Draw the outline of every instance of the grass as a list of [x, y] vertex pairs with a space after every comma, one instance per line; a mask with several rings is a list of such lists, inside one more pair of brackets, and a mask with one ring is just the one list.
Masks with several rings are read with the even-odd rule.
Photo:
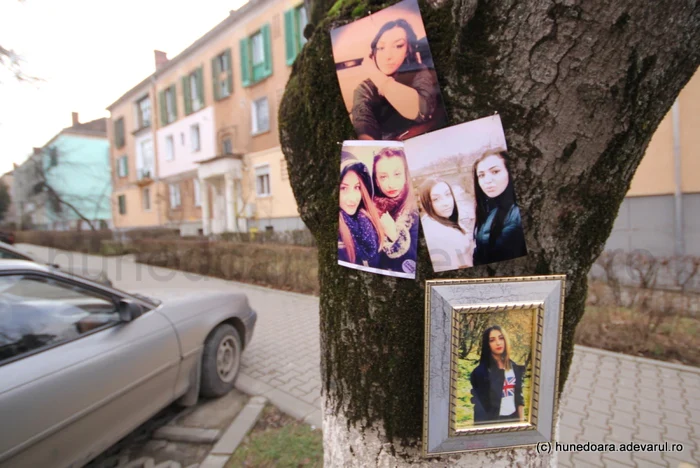
[[320, 429], [312, 429], [309, 425], [288, 416], [269, 404], [264, 410], [259, 421], [230, 459], [227, 468], [251, 467], [270, 468], [323, 467], [323, 451], [322, 434]]
[[575, 343], [601, 349], [671, 362], [695, 366], [700, 366], [700, 317], [674, 315], [666, 317], [655, 330], [649, 324], [647, 317], [638, 311], [623, 307], [588, 305], [584, 315], [576, 330]]

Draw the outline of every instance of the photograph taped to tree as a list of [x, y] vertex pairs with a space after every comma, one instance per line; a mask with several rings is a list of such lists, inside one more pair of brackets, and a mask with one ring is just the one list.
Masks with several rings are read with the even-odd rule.
[[508, 152], [500, 116], [495, 115], [457, 125], [414, 138], [405, 142], [407, 158], [414, 188], [418, 198], [423, 231], [434, 271], [439, 272], [465, 268], [518, 258], [527, 254], [524, 232], [510, 169], [512, 162]]
[[342, 146], [339, 190], [338, 264], [350, 268], [391, 276], [414, 279], [416, 270], [419, 222], [418, 211], [410, 180], [402, 141], [345, 141]]
[[429, 45], [417, 0], [404, 0], [371, 15], [332, 30], [331, 37], [336, 72], [344, 101], [359, 140], [403, 140], [444, 127], [446, 123], [446, 114]]
[[565, 286], [565, 275], [439, 280], [429, 280], [425, 282], [426, 305], [423, 456], [436, 456], [449, 453], [533, 445], [552, 441], [558, 406], [558, 386]]
[[537, 333], [540, 316], [543, 312], [542, 304], [521, 304], [507, 306], [469, 307], [459, 310], [454, 316], [454, 330], [452, 370], [453, 380], [452, 393], [453, 411], [452, 432], [458, 432], [475, 428], [512, 426], [527, 427], [533, 415], [532, 394], [537, 392], [537, 387], [533, 388], [532, 362], [542, 338]]

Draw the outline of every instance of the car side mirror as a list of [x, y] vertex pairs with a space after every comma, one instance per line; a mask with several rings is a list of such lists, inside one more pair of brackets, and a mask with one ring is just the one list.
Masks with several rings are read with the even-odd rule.
[[119, 303], [118, 309], [121, 322], [129, 322], [135, 320], [143, 314], [143, 306], [140, 304], [129, 299], [122, 299]]

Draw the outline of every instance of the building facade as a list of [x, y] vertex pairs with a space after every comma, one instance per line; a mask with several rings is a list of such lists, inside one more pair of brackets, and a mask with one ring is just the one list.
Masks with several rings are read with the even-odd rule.
[[[168, 61], [162, 52], [156, 51], [156, 70], [153, 74], [110, 106], [112, 133], [110, 137], [113, 168], [139, 165], [139, 146], [128, 130], [135, 128], [130, 111], [148, 92], [152, 117], [147, 138], [153, 140], [153, 159], [140, 157], [153, 168], [149, 182], [126, 175], [115, 181], [114, 204], [118, 207], [127, 207], [114, 216], [116, 228], [163, 226], [178, 228], [183, 235], [214, 234], [249, 231], [253, 229], [284, 230], [303, 228], [286, 172], [286, 165], [278, 138], [277, 115], [280, 101], [295, 58], [305, 41], [302, 32], [307, 20], [303, 2], [298, 0], [252, 0], [228, 17], [174, 58]], [[157, 203], [148, 216], [128, 209], [147, 187], [157, 194]]]
[[700, 72], [696, 72], [680, 94], [672, 108], [659, 125], [636, 172], [624, 202], [621, 206], [610, 237], [605, 249], [621, 249], [630, 251], [640, 249], [660, 256], [683, 255], [700, 256], [700, 134], [697, 130], [700, 126]]
[[16, 209], [14, 203], [12, 203], [12, 198], [14, 182], [14, 170], [6, 173], [0, 176], [0, 183], [4, 184], [7, 189], [7, 192], [10, 198], [10, 203], [5, 213], [0, 219], [0, 225], [9, 226], [16, 226], [17, 221], [16, 214]]
[[19, 229], [71, 230], [75, 229], [108, 228], [112, 226], [112, 211], [110, 205], [112, 186], [110, 172], [107, 134], [105, 117], [81, 124], [77, 113], [72, 113], [72, 126], [63, 129], [41, 148], [35, 147], [31, 156], [14, 170], [15, 180], [13, 191], [13, 201]]

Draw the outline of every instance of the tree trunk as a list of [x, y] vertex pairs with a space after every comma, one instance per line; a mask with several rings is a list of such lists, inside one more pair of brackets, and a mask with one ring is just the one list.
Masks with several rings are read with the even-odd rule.
[[[337, 235], [340, 141], [356, 138], [336, 79], [329, 30], [382, 7], [367, 0], [339, 0], [327, 16], [330, 0], [318, 0], [312, 9], [313, 34], [295, 63], [280, 110], [280, 136], [301, 217], [317, 238], [319, 254], [322, 371], [325, 400], [324, 436], [327, 466], [399, 466], [419, 459], [423, 407], [424, 279], [440, 278], [567, 274], [560, 383], [563, 388], [572, 358], [574, 330], [584, 311], [588, 271], [610, 234], [615, 217], [650, 138], [683, 86], [696, 70], [700, 56], [700, 8], [695, 0], [640, 2], [629, 0], [601, 1], [434, 0], [420, 5], [451, 125], [500, 113], [514, 166], [512, 170], [529, 252], [526, 257], [496, 264], [438, 274], [433, 272], [422, 235], [419, 246], [419, 264], [416, 281], [374, 275], [337, 266]], [[552, 463], [529, 448], [449, 457], [449, 464], [511, 464], [515, 460], [533, 464]]]

